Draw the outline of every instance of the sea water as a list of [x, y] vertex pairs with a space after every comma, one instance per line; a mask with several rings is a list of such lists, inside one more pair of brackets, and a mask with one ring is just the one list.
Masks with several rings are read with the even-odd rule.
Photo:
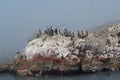
[[7, 74], [4, 74], [0, 75], [0, 80], [120, 80], [120, 72], [98, 72], [100, 73], [87, 74], [76, 76], [52, 76], [38, 77], [31, 77], [19, 76], [15, 76]]

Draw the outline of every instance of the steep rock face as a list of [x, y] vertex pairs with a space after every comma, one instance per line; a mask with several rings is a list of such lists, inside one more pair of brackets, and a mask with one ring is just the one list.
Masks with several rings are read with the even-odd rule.
[[27, 44], [23, 52], [23, 55], [24, 53], [27, 57], [27, 59], [31, 59], [35, 54], [41, 54], [41, 56], [48, 57], [51, 55], [57, 55], [57, 57], [59, 57], [64, 56], [64, 57], [69, 54], [70, 54], [70, 51], [68, 49], [69, 44], [73, 43], [72, 42], [70, 39], [70, 37], [60, 36], [62, 35], [58, 35], [50, 36], [46, 35], [43, 37], [41, 37], [33, 40]]
[[60, 35], [55, 35], [51, 36], [45, 35], [43, 36], [42, 36], [39, 38], [34, 39], [27, 44], [22, 53], [24, 56], [25, 54], [27, 58], [28, 59], [26, 60], [31, 59], [37, 54], [39, 54], [44, 57], [48, 57], [52, 55], [55, 55], [57, 59], [58, 58], [64, 57], [64, 58], [69, 55], [71, 58], [71, 59], [76, 58], [77, 58], [74, 54], [73, 56], [71, 52], [73, 49], [75, 53], [76, 51], [76, 55], [78, 50], [74, 48], [76, 47], [80, 47], [80, 45], [83, 45], [84, 46], [86, 41], [84, 39], [80, 39], [77, 37], [73, 40], [71, 40], [71, 37], [68, 37]]

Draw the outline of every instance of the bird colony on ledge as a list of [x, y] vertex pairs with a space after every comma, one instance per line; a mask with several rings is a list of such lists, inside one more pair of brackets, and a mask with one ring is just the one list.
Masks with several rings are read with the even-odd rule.
[[[25, 47], [21, 53], [17, 53], [15, 57], [14, 64], [19, 63], [17, 62], [21, 63], [16, 67], [17, 71], [17, 74], [21, 75], [21, 70], [26, 71], [26, 74], [32, 70], [34, 69], [35, 70], [42, 74], [43, 71], [44, 73], [44, 70], [57, 70], [62, 71], [75, 70], [79, 70], [80, 72], [87, 71], [99, 71], [110, 70], [114, 71], [116, 70], [120, 70], [120, 23], [117, 24], [111, 25], [110, 25], [103, 27], [99, 29], [94, 32], [82, 31], [78, 30], [77, 32], [72, 32], [65, 28], [64, 30], [61, 30], [57, 28], [53, 29], [52, 26], [43, 31], [40, 30], [31, 37], [28, 43]], [[32, 71], [31, 74], [32, 76]]]

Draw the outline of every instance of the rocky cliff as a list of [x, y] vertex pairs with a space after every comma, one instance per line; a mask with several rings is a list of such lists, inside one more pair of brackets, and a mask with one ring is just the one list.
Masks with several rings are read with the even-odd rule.
[[43, 72], [46, 70], [53, 70], [64, 71], [73, 70], [73, 71], [77, 70], [78, 72], [87, 71], [91, 71], [114, 70], [120, 70], [119, 59], [120, 61], [120, 39], [120, 23], [112, 25], [110, 25], [103, 27], [99, 29], [92, 33], [90, 33], [87, 31], [82, 31], [72, 32], [66, 29], [65, 28], [62, 32], [60, 29], [54, 29], [51, 27], [47, 29], [43, 32], [41, 30], [33, 36], [33, 37], [25, 47], [20, 55], [18, 57], [18, 53], [16, 56], [17, 56], [14, 63], [18, 62], [22, 63], [16, 68], [19, 70], [23, 69], [26, 70], [27, 68], [27, 71], [32, 69]]

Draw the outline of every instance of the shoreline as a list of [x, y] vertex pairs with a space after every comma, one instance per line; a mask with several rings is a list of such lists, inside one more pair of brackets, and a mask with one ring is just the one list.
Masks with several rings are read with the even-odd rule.
[[[78, 69], [74, 70], [70, 70], [62, 71], [55, 69], [57, 70], [51, 69], [53, 70], [44, 70], [41, 72], [37, 71], [39, 72], [35, 71], [34, 71], [28, 74], [28, 71], [21, 70], [19, 70], [13, 69], [15, 70], [10, 71], [10, 67], [3, 67], [5, 68], [0, 68], [0, 75], [4, 74], [8, 74], [18, 76], [26, 76], [37, 77], [50, 76], [75, 76], [80, 75], [93, 74], [94, 73], [95, 74], [99, 72], [115, 72], [120, 70], [113, 71], [109, 69], [104, 69], [101, 71], [93, 71], [95, 70], [84, 71], [80, 72]], [[21, 71], [23, 71], [21, 72], [25, 74], [17, 74]]]

